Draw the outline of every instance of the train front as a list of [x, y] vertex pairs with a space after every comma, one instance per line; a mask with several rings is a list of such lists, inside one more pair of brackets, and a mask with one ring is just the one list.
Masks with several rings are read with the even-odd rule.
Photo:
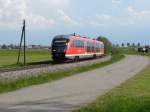
[[67, 47], [69, 40], [69, 36], [64, 35], [60, 35], [55, 37], [54, 38], [52, 42], [52, 50], [51, 48], [52, 52], [52, 55], [53, 61], [65, 61], [66, 57], [65, 59], [66, 50], [67, 52]]

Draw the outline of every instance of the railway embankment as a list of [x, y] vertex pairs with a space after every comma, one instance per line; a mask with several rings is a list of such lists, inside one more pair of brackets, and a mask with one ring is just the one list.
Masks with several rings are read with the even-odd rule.
[[[63, 65], [59, 65], [59, 66], [63, 66], [63, 67], [52, 70], [52, 66], [49, 66], [45, 68], [34, 68], [35, 71], [34, 74], [29, 74], [28, 76], [27, 72], [24, 71], [26, 70], [17, 71], [5, 72], [1, 74], [0, 87], [0, 93], [3, 93], [12, 91], [17, 90], [22, 88], [27, 87], [34, 85], [37, 85], [45, 83], [50, 82], [68, 77], [81, 73], [96, 69], [112, 64], [124, 58], [126, 56], [119, 54], [114, 54], [114, 55], [99, 59], [93, 60], [87, 60], [87, 62], [81, 62], [83, 61], [76, 63], [68, 63]], [[33, 69], [28, 69], [25, 71], [29, 71], [28, 70], [33, 73]], [[38, 69], [39, 71], [40, 69], [40, 73], [38, 74], [36, 74]], [[17, 74], [21, 72], [22, 74], [23, 72], [23, 77], [21, 74]], [[45, 69], [48, 71], [43, 71], [43, 69]], [[58, 65], [56, 66], [58, 67]]]
[[35, 68], [33, 67], [34, 68], [29, 68], [20, 70], [4, 71], [3, 73], [3, 70], [0, 74], [0, 80], [12, 80], [14, 81], [20, 78], [28, 77], [33, 76], [40, 76], [38, 75], [49, 73], [61, 71], [65, 71], [69, 70], [73, 68], [79, 67], [83, 67], [89, 65], [89, 66], [95, 64], [102, 62], [103, 62], [107, 61], [111, 59], [111, 56], [107, 56], [103, 58], [95, 59], [91, 60], [83, 61], [80, 62], [80, 61], [76, 63], [65, 63], [61, 64], [49, 65]]

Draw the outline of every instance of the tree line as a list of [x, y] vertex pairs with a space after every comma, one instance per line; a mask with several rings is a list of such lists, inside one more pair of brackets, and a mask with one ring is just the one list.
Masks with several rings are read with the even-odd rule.
[[102, 41], [104, 43], [105, 47], [105, 54], [109, 54], [111, 51], [112, 53], [115, 48], [123, 47], [122, 48], [126, 47], [131, 48], [140, 48], [141, 46], [141, 44], [139, 43], [130, 43], [130, 42], [118, 44], [112, 44], [112, 43], [107, 37], [103, 36], [99, 36], [97, 39], [98, 41]]
[[11, 45], [2, 44], [1, 46], [0, 44], [0, 48], [3, 49], [18, 49], [20, 47], [18, 45], [10, 44]]
[[132, 43], [126, 42], [128, 43], [115, 44], [112, 46], [117, 47], [141, 47], [141, 44], [139, 43]]

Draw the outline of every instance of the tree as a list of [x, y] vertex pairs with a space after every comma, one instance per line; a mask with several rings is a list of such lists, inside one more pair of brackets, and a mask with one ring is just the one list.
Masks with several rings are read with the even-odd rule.
[[123, 43], [120, 45], [123, 47], [126, 45]]
[[7, 45], [4, 44], [0, 47], [3, 49], [7, 49]]
[[130, 43], [128, 41], [127, 46], [128, 47], [130, 47]]
[[139, 42], [137, 45], [139, 48], [141, 46]]
[[136, 46], [135, 43], [132, 43], [132, 47], [135, 47]]
[[116, 44], [117, 49], [119, 46], [120, 48], [119, 44]]
[[102, 41], [103, 42], [105, 47], [104, 46], [105, 50], [105, 54], [109, 54], [112, 50], [112, 44], [107, 37], [101, 36], [100, 35], [97, 39], [98, 41]]
[[14, 49], [14, 45], [12, 44], [11, 44], [8, 46], [12, 49]]

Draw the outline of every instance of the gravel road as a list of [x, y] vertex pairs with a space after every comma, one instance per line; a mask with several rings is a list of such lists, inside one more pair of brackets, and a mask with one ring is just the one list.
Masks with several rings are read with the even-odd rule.
[[70, 112], [79, 108], [85, 104], [89, 103], [93, 101], [99, 96], [104, 94], [110, 90], [111, 89], [119, 85], [123, 82], [132, 77], [137, 73], [147, 66], [149, 64], [149, 60], [147, 57], [139, 56], [133, 56], [129, 55], [124, 59], [123, 60], [108, 66], [98, 69], [90, 71], [83, 73], [59, 80], [54, 82], [26, 88], [13, 92], [5, 94], [0, 95], [0, 112]]

